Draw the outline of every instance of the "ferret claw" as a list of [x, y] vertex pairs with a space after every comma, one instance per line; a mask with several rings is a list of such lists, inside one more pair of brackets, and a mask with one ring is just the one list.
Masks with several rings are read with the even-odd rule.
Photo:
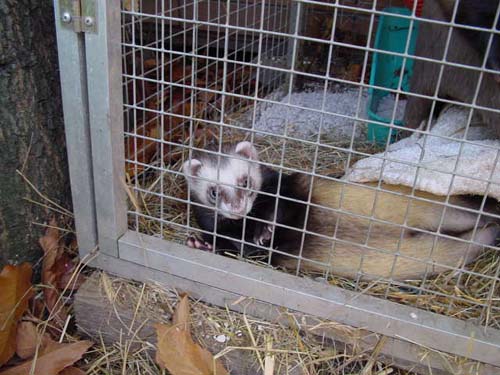
[[260, 234], [256, 233], [254, 240], [255, 243], [261, 246], [265, 245], [271, 240], [273, 231], [273, 227], [271, 224], [267, 224], [263, 226], [263, 227]]
[[208, 251], [212, 250], [212, 245], [205, 241], [201, 241], [195, 237], [194, 236], [190, 236], [186, 241], [186, 245], [192, 248], [196, 248], [196, 249]]

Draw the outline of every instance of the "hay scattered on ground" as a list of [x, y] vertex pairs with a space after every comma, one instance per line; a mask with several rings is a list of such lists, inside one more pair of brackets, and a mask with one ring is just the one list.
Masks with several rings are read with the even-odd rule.
[[[309, 375], [332, 374], [410, 375], [414, 372], [404, 371], [381, 361], [377, 353], [373, 354], [364, 350], [352, 350], [325, 337], [314, 334], [319, 328], [335, 325], [335, 329], [346, 337], [359, 338], [359, 330], [331, 322], [316, 319], [308, 324], [296, 320], [283, 309], [281, 322], [264, 321], [245, 314], [234, 312], [226, 308], [215, 307], [196, 301], [191, 301], [191, 328], [193, 336], [198, 343], [223, 360], [228, 368], [238, 368], [239, 373], [250, 374], [261, 373], [266, 353], [274, 356], [274, 374]], [[136, 331], [139, 325], [151, 325], [158, 322], [168, 324], [176, 305], [180, 299], [176, 291], [154, 284], [146, 285], [115, 277], [100, 272], [93, 275], [98, 279], [99, 286], [108, 297], [111, 308], [118, 314], [122, 313], [126, 304], [136, 318], [133, 322], [123, 321], [123, 331]], [[150, 374], [162, 373], [154, 361], [155, 346], [153, 340], [144, 341], [140, 336], [134, 335], [133, 339], [126, 339], [113, 343], [100, 340], [94, 347], [94, 351], [87, 355], [84, 360], [87, 374], [121, 374], [125, 373]], [[240, 304], [244, 306], [252, 301], [241, 300]]]

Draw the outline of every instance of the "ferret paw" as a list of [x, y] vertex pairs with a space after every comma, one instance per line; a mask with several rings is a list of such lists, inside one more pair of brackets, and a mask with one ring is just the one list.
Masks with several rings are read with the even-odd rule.
[[192, 248], [198, 249], [200, 250], [211, 251], [212, 249], [212, 245], [205, 241], [200, 240], [194, 236], [190, 236], [186, 241], [186, 245]]
[[269, 245], [269, 243], [272, 237], [273, 231], [274, 230], [273, 225], [269, 224], [262, 224], [262, 226], [256, 230], [256, 232], [253, 239], [255, 244], [262, 246]]

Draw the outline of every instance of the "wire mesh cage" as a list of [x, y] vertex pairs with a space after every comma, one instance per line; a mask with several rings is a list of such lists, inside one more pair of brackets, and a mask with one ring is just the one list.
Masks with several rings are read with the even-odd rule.
[[[226, 304], [225, 298], [248, 295], [263, 301], [365, 328], [398, 339], [416, 343], [498, 366], [500, 341], [500, 259], [496, 241], [499, 220], [500, 178], [498, 174], [500, 101], [499, 79], [500, 41], [498, 1], [485, 2], [436, 0], [325, 1], [251, 0], [126, 0], [98, 3], [94, 26], [85, 37], [85, 54], [60, 49], [61, 73], [69, 78], [70, 62], [85, 57], [85, 78], [73, 85], [63, 82], [63, 95], [85, 104], [84, 95], [88, 84], [88, 119], [65, 100], [65, 118], [75, 114], [75, 124], [66, 122], [78, 236], [100, 245], [99, 267], [125, 273], [139, 264], [145, 273], [212, 294], [217, 303]], [[58, 45], [77, 39], [58, 28]], [[90, 122], [89, 135], [77, 125]], [[92, 143], [83, 150], [81, 138]]]
[[[465, 320], [473, 320], [483, 326], [500, 327], [499, 275], [500, 264], [495, 242], [497, 219], [495, 202], [486, 198], [494, 182], [494, 167], [485, 179], [462, 173], [461, 155], [475, 145], [473, 112], [488, 111], [488, 116], [498, 116], [498, 91], [490, 92], [491, 100], [481, 102], [481, 83], [494, 73], [487, 63], [488, 52], [483, 54], [481, 63], [473, 68], [467, 61], [452, 60], [459, 43], [452, 38], [459, 28], [487, 35], [487, 47], [493, 52], [498, 32], [492, 25], [465, 25], [459, 20], [419, 20], [411, 10], [398, 16], [386, 11], [400, 2], [342, 1], [333, 2], [310, 1], [139, 1], [122, 2], [122, 42], [126, 164], [127, 178], [133, 192], [128, 214], [130, 229], [183, 244], [189, 237], [191, 245], [305, 276], [319, 278], [334, 285]], [[455, 169], [443, 170], [424, 163], [425, 154], [407, 164], [415, 169], [405, 187], [384, 182], [393, 162], [388, 153], [393, 133], [402, 138], [410, 132], [430, 143], [441, 140], [459, 148]], [[396, 86], [374, 86], [387, 94], [383, 100], [388, 121], [375, 124], [388, 127], [390, 134], [379, 143], [366, 142], [368, 94], [375, 52], [402, 59], [403, 67], [394, 73]], [[402, 51], [376, 50], [374, 34], [383, 15], [404, 19], [408, 24]], [[466, 111], [466, 130], [459, 135], [429, 135], [432, 117], [438, 115], [443, 103], [461, 105]], [[446, 36], [440, 56], [422, 54], [419, 60], [410, 50], [413, 26], [417, 23], [424, 34], [429, 26], [440, 27]], [[360, 184], [341, 178], [359, 160], [375, 155], [380, 164], [378, 182]], [[474, 74], [469, 103], [438, 95], [443, 81]], [[399, 125], [408, 102], [427, 99], [432, 113], [417, 116], [429, 124], [416, 130]], [[417, 184], [421, 168], [435, 172], [435, 178], [450, 178], [448, 195], [421, 192]], [[437, 72], [429, 92], [413, 92], [402, 87], [405, 67], [411, 60], [420, 81]], [[453, 182], [462, 178], [480, 183], [485, 192], [474, 197], [454, 196]], [[200, 181], [187, 184], [181, 165], [188, 163], [189, 177]], [[198, 223], [200, 209], [213, 223]], [[497, 143], [485, 146], [498, 159]], [[241, 152], [237, 150], [244, 140], [254, 145]], [[247, 207], [234, 210], [237, 198]], [[451, 16], [459, 15], [460, 7], [451, 7]], [[496, 7], [491, 17], [498, 19]]]

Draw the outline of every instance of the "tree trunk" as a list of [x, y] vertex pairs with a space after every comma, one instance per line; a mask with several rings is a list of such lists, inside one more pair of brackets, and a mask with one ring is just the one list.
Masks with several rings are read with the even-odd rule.
[[40, 224], [46, 222], [51, 213], [45, 207], [28, 202], [30, 200], [46, 203], [23, 179], [17, 170], [27, 177], [40, 192], [54, 201], [68, 208], [71, 201], [66, 156], [63, 121], [57, 59], [56, 41], [52, 0], [1, 0], [0, 5], [0, 197], [0, 266], [8, 262], [36, 261], [40, 254], [38, 240], [44, 229]]

